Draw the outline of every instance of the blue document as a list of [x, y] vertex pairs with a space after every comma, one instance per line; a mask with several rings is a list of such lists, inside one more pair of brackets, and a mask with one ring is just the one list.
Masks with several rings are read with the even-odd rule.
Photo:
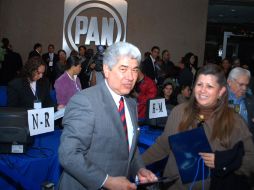
[[[176, 160], [181, 179], [183, 183], [188, 183], [193, 182], [194, 178], [197, 173], [196, 181], [198, 181], [202, 179], [203, 175], [202, 161], [203, 160], [199, 161], [200, 157], [198, 154], [200, 152], [205, 152], [209, 153], [212, 152], [210, 145], [208, 141], [203, 127], [199, 127], [194, 129], [176, 134], [171, 136], [169, 136], [169, 143]], [[204, 166], [204, 179], [208, 177], [209, 173], [209, 171], [208, 167]]]

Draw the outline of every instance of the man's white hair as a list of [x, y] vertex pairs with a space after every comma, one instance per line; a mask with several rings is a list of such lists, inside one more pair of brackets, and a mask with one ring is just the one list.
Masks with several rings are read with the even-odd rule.
[[135, 46], [134, 45], [127, 42], [118, 42], [108, 47], [104, 53], [103, 60], [103, 64], [108, 65], [110, 69], [118, 62], [119, 58], [124, 57], [137, 60], [138, 64], [140, 64], [141, 60], [141, 54], [139, 49]]

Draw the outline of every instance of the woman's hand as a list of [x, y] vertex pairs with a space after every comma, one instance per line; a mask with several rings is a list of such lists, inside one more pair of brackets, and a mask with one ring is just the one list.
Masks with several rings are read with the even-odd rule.
[[199, 153], [199, 154], [202, 158], [203, 159], [206, 166], [213, 169], [214, 167], [215, 169], [215, 154], [213, 153]]
[[57, 110], [59, 110], [65, 108], [65, 105], [60, 104], [57, 106]]

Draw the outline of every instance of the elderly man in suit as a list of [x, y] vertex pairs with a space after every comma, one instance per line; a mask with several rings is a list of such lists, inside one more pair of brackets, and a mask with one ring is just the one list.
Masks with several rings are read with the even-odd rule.
[[90, 189], [94, 190], [102, 188], [118, 190], [119, 189], [136, 189], [136, 185], [128, 180], [131, 176], [133, 178], [138, 177], [140, 181], [149, 182], [157, 180], [156, 176], [150, 171], [145, 169], [137, 148], [138, 129], [137, 126], [137, 111], [135, 101], [127, 96], [134, 86], [137, 79], [141, 54], [137, 47], [131, 44], [123, 42], [119, 42], [109, 47], [104, 54], [103, 63], [103, 69], [105, 77], [105, 81], [93, 87], [84, 90], [73, 96], [67, 105], [63, 122], [64, 127], [59, 150], [59, 156], [60, 162], [64, 169], [59, 186], [60, 189], [77, 189], [82, 190]]
[[235, 67], [237, 68], [232, 69], [229, 74], [227, 79], [229, 95], [229, 105], [235, 108], [235, 112], [236, 111], [241, 115], [248, 125], [251, 132], [254, 134], [254, 111], [253, 113], [254, 107], [254, 97], [252, 93], [248, 87], [251, 76], [251, 75], [250, 71], [240, 67]]

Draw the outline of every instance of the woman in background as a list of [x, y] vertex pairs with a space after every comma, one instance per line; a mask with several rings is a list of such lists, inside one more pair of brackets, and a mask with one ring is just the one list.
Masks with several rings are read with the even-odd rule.
[[36, 102], [40, 102], [42, 108], [49, 107], [53, 106], [53, 104], [50, 97], [50, 86], [49, 82], [47, 78], [43, 77], [45, 70], [46, 65], [40, 57], [31, 57], [26, 63], [23, 68], [21, 75], [21, 77], [15, 79], [9, 82], [7, 94], [8, 94], [8, 107], [13, 107], [34, 108], [34, 103]]
[[232, 66], [230, 60], [228, 58], [224, 58], [221, 63], [221, 66], [224, 72], [226, 78], [227, 78]]
[[58, 60], [55, 66], [56, 78], [56, 79], [58, 78], [65, 72], [66, 68], [66, 52], [64, 50], [60, 49], [58, 52]]
[[189, 101], [189, 99], [191, 95], [191, 91], [190, 86], [186, 85], [183, 85], [182, 87], [181, 85], [180, 92], [177, 96], [177, 100], [178, 104], [180, 104], [186, 102], [188, 99]]
[[165, 100], [166, 105], [169, 104], [175, 106], [173, 105], [177, 105], [176, 96], [175, 98], [174, 89], [174, 85], [172, 83], [168, 82], [164, 84], [162, 90], [162, 94], [161, 96], [166, 99]]
[[66, 66], [66, 71], [55, 81], [55, 85], [54, 86], [56, 91], [56, 95], [58, 107], [58, 109], [61, 108], [65, 107], [69, 100], [74, 94], [82, 89], [81, 86], [81, 84], [79, 78], [76, 76], [80, 73], [81, 69], [81, 63], [80, 59], [76, 56], [71, 56], [67, 59]]
[[195, 61], [195, 55], [193, 53], [189, 52], [184, 56], [182, 60], [183, 64], [183, 68], [180, 71], [178, 77], [178, 82], [180, 86], [185, 85], [187, 85], [191, 87], [193, 86], [194, 80], [196, 74], [196, 70], [193, 65]]

